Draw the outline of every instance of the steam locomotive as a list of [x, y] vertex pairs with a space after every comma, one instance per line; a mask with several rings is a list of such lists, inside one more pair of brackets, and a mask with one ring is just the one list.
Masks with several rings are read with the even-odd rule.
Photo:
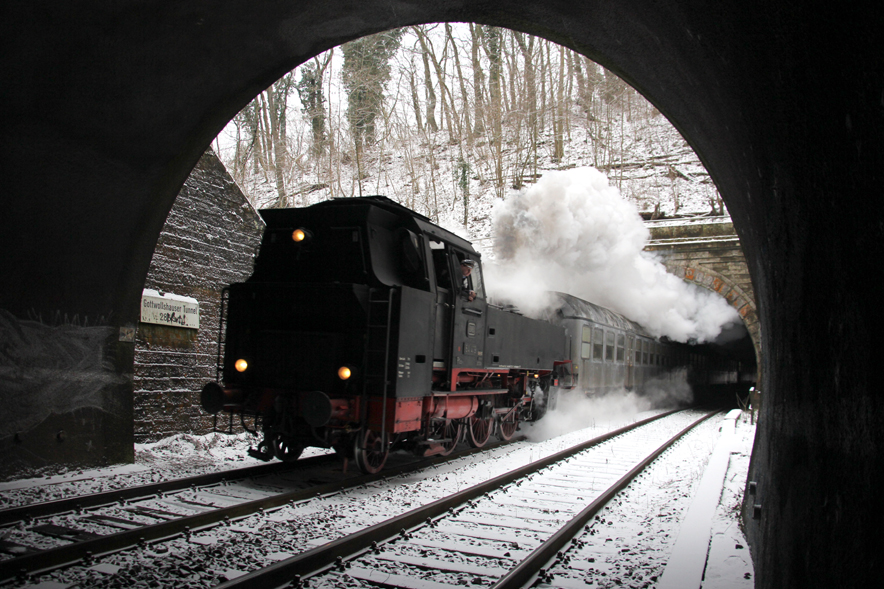
[[494, 433], [503, 441], [512, 438], [521, 422], [537, 420], [556, 403], [556, 391], [580, 386], [589, 393], [641, 387], [654, 376], [684, 360], [673, 347], [665, 345], [626, 318], [575, 297], [559, 295], [559, 308], [546, 320], [533, 319], [487, 300], [479, 255], [470, 243], [389, 199], [377, 196], [329, 200], [306, 208], [261, 210], [266, 228], [251, 278], [224, 289], [217, 381], [206, 384], [201, 393], [201, 406], [209, 413], [225, 412], [254, 420], [253, 430], [264, 438], [249, 454], [264, 459], [296, 460], [306, 446], [331, 448], [353, 459], [362, 471], [374, 474], [382, 469], [392, 448], [403, 448], [422, 456], [449, 454], [463, 437], [473, 448], [485, 445]]

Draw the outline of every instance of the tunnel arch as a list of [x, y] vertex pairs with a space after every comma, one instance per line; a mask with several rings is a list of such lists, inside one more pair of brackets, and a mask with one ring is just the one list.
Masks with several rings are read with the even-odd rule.
[[[711, 136], [716, 127], [743, 128], [740, 109], [731, 107], [726, 91], [705, 91], [708, 101], [698, 104], [694, 99], [698, 90], [716, 88], [716, 68], [738, 69], [739, 64], [718, 63], [691, 27], [700, 27], [680, 5], [664, 5], [655, 10], [605, 1], [578, 7], [566, 2], [528, 3], [446, 1], [430, 3], [410, 1], [384, 2], [312, 1], [298, 6], [282, 1], [263, 2], [257, 6], [241, 0], [219, 7], [191, 0], [152, 14], [142, 10], [111, 12], [115, 20], [107, 43], [119, 49], [112, 57], [92, 49], [84, 54], [94, 62], [68, 71], [63, 79], [94, 78], [90, 72], [105, 66], [117, 76], [103, 84], [129, 88], [128, 100], [115, 103], [111, 93], [106, 100], [107, 113], [99, 109], [98, 90], [75, 85], [64, 97], [75, 105], [69, 129], [49, 133], [48, 140], [66, 141], [88, 128], [91, 136], [64, 159], [73, 177], [75, 168], [115, 182], [117, 175], [132, 198], [151, 203], [136, 214], [117, 215], [112, 210], [88, 220], [77, 210], [72, 217], [96, 237], [89, 244], [93, 256], [103, 249], [103, 238], [126, 241], [127, 234], [135, 237], [134, 243], [107, 260], [120, 280], [111, 288], [74, 299], [78, 311], [92, 307], [92, 315], [116, 314], [118, 323], [131, 318], [135, 307], [132, 295], [142, 284], [154, 245], [176, 193], [210, 141], [241, 108], [279, 77], [318, 53], [349, 40], [397, 26], [433, 22], [466, 21], [503, 26], [546, 38], [577, 50], [618, 75], [649, 99], [678, 129], [710, 172], [738, 225], [751, 228], [741, 204], [743, 188], [727, 181], [738, 176], [731, 158], [715, 157], [720, 144]], [[92, 36], [107, 37], [98, 19], [66, 40], [66, 48], [38, 34], [25, 45], [35, 53], [37, 62], [50, 60], [60, 49], [81, 50]], [[667, 51], [699, 64], [671, 76]], [[85, 290], [82, 280], [61, 266], [56, 274], [71, 282], [72, 295]], [[735, 135], [731, 141], [748, 154], [748, 137], [741, 143]], [[24, 311], [30, 301], [12, 301], [11, 308]], [[193, 64], [202, 64], [198, 84], [193, 79]], [[130, 49], [130, 38], [151, 43]], [[18, 269], [24, 277], [34, 273], [24, 264]], [[126, 145], [130, 148], [116, 151], [113, 145]], [[48, 304], [64, 305], [66, 301], [56, 299]], [[709, 125], [718, 118], [728, 122]]]
[[[5, 200], [0, 222], [0, 314], [3, 411], [15, 412], [14, 395], [30, 396], [32, 382], [19, 376], [57, 367], [52, 349], [14, 338], [25, 328], [52, 330], [45, 317], [80, 317], [69, 331], [88, 330], [98, 344], [87, 367], [108, 414], [125, 415], [131, 388], [131, 345], [126, 336], [137, 316], [139, 294], [157, 238], [175, 195], [208, 143], [239, 108], [286, 71], [315, 54], [353, 38], [397, 26], [429, 22], [470, 21], [512, 28], [559, 42], [597, 61], [639, 90], [673, 123], [705, 164], [730, 210], [752, 273], [764, 339], [764, 406], [751, 466], [760, 520], [747, 519], [759, 587], [873, 585], [884, 573], [874, 549], [880, 544], [880, 517], [868, 517], [884, 479], [884, 402], [875, 368], [884, 315], [877, 293], [843, 278], [877, 275], [884, 248], [878, 198], [883, 189], [884, 134], [882, 41], [874, 8], [861, 4], [687, 0], [467, 1], [240, 0], [118, 3], [92, 0], [86, 5], [58, 0], [38, 0], [4, 6], [0, 141]], [[127, 456], [125, 422], [116, 429], [92, 415], [108, 460]], [[47, 447], [56, 442], [36, 431], [21, 438]]]
[[724, 298], [738, 313], [748, 333], [755, 351], [756, 365], [760, 371], [762, 363], [762, 347], [761, 324], [754, 298], [731, 279], [701, 264], [694, 262], [688, 264], [668, 261], [663, 263], [669, 272], [687, 282], [699, 286]]

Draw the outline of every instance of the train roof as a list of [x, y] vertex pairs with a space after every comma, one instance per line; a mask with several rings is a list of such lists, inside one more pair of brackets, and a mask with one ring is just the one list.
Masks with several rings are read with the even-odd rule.
[[599, 324], [613, 327], [652, 339], [656, 339], [639, 324], [623, 316], [608, 309], [565, 293], [557, 292], [553, 293], [559, 300], [559, 311], [564, 319], [584, 319]]
[[259, 210], [260, 215], [268, 226], [278, 226], [287, 224], [292, 215], [292, 211], [308, 209], [320, 209], [336, 207], [357, 207], [362, 206], [377, 207], [395, 215], [406, 225], [410, 225], [412, 230], [438, 238], [470, 253], [479, 256], [470, 242], [435, 224], [427, 217], [409, 209], [385, 196], [375, 195], [359, 197], [336, 198], [321, 202], [302, 209], [263, 209]]

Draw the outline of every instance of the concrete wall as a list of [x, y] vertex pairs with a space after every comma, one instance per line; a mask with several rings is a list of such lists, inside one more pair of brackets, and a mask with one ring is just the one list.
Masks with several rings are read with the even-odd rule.
[[[175, 433], [207, 433], [212, 426], [212, 417], [204, 413], [199, 406], [199, 393], [205, 383], [216, 378], [216, 360], [221, 289], [230, 283], [243, 281], [251, 274], [253, 261], [263, 230], [263, 222], [214, 154], [210, 150], [204, 154], [181, 189], [157, 243], [145, 284], [147, 288], [194, 298], [199, 301], [200, 325], [198, 330], [139, 322], [136, 335], [134, 374], [134, 433], [136, 442], [154, 441]], [[235, 431], [242, 429], [235, 423]]]

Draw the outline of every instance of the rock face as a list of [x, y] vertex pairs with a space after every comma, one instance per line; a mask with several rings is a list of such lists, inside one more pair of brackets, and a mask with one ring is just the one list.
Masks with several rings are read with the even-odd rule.
[[212, 426], [212, 418], [200, 409], [199, 392], [206, 381], [215, 379], [221, 291], [229, 283], [245, 280], [250, 274], [264, 224], [213, 152], [206, 151], [180, 191], [157, 243], [144, 288], [195, 298], [199, 303], [199, 330], [139, 322], [135, 338], [134, 392], [134, 435], [137, 442], [154, 441], [174, 433], [206, 433]]

